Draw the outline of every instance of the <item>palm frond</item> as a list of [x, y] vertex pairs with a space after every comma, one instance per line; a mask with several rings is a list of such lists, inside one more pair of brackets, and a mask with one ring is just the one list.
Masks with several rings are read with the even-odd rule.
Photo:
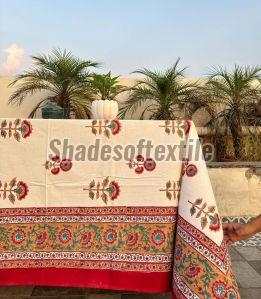
[[[29, 70], [22, 74], [17, 76], [9, 86], [15, 86], [19, 83], [18, 89], [13, 93], [9, 99], [9, 103], [21, 105], [28, 95], [31, 95], [43, 91], [47, 91], [60, 106], [65, 107], [68, 111], [67, 117], [69, 117], [70, 111], [70, 100], [77, 98], [82, 101], [91, 100], [90, 94], [91, 94], [90, 80], [91, 76], [90, 68], [99, 66], [98, 62], [93, 62], [89, 60], [82, 60], [72, 55], [72, 53], [66, 50], [54, 49], [51, 54], [47, 55], [42, 54], [33, 56], [33, 65]], [[35, 108], [31, 113], [35, 116]]]

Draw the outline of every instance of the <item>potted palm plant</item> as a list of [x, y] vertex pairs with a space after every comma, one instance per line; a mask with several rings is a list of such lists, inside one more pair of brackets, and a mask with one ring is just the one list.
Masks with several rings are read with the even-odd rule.
[[35, 106], [29, 115], [29, 119], [35, 116], [38, 109], [40, 109], [50, 102], [51, 102], [63, 108], [64, 112], [64, 118], [90, 118], [90, 105], [92, 98], [92, 93], [90, 85], [91, 72], [89, 71], [90, 67], [96, 67], [98, 63], [81, 59], [74, 57], [71, 53], [66, 51], [55, 50], [49, 55], [43, 55], [33, 56], [33, 65], [31, 69], [22, 74], [17, 76], [10, 86], [18, 84], [18, 87], [9, 99], [9, 104], [14, 104], [21, 105], [26, 98], [27, 95], [32, 95], [44, 91], [47, 93], [42, 93], [42, 98]]
[[93, 74], [92, 77], [91, 84], [94, 95], [96, 98], [92, 103], [92, 114], [93, 118], [98, 119], [113, 119], [117, 117], [118, 111], [118, 103], [116, 100], [116, 96], [125, 90], [124, 86], [118, 84], [118, 80], [119, 76], [115, 77], [111, 76], [111, 72], [105, 74]]
[[143, 119], [147, 111], [149, 114], [148, 118], [163, 120], [183, 118], [191, 118], [193, 112], [202, 107], [209, 108], [209, 104], [200, 95], [200, 87], [198, 82], [187, 82], [183, 80], [185, 68], [179, 68], [178, 64], [180, 59], [178, 59], [173, 66], [165, 71], [153, 71], [146, 69], [137, 70], [133, 73], [144, 76], [144, 78], [139, 80], [135, 86], [129, 89], [130, 93], [128, 100], [124, 103], [120, 109], [119, 116], [121, 118], [126, 118], [127, 115], [132, 115], [137, 109], [141, 109], [140, 119]]
[[230, 72], [221, 67], [214, 68], [208, 77], [208, 81], [205, 88], [205, 97], [215, 102], [218, 110], [212, 121], [215, 126], [216, 127], [225, 129], [225, 135], [231, 135], [234, 152], [234, 159], [239, 160], [243, 158], [243, 126], [256, 126], [260, 125], [260, 116], [258, 112], [258, 108], [261, 107], [261, 67], [241, 67], [236, 65], [232, 71]]

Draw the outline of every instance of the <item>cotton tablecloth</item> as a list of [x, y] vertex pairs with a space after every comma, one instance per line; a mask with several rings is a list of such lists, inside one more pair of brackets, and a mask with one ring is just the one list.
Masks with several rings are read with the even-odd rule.
[[0, 119], [0, 285], [40, 285], [73, 286], [147, 292], [173, 292], [173, 298], [239, 298], [238, 289], [231, 270], [230, 258], [223, 237], [221, 222], [204, 160], [202, 156], [195, 127], [191, 121], [82, 120], [56, 120]]

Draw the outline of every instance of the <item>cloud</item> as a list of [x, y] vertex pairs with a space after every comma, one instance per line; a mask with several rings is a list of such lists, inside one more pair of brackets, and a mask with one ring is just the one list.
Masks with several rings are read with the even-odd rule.
[[0, 65], [0, 74], [2, 75], [6, 75], [11, 73], [16, 70], [21, 66], [23, 58], [24, 52], [23, 48], [18, 47], [16, 44], [12, 44], [7, 48], [2, 50], [5, 54], [6, 52], [6, 60], [2, 63]]

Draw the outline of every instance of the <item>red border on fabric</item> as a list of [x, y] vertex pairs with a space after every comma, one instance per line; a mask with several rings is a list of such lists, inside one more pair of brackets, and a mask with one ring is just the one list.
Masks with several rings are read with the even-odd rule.
[[171, 292], [172, 275], [171, 272], [149, 272], [149, 273], [129, 271], [128, 272], [118, 271], [90, 269], [40, 268], [29, 268], [27, 269], [0, 269], [0, 285], [3, 286], [26, 285], [49, 286], [60, 286], [81, 287], [103, 289], [123, 290], [153, 293]]

